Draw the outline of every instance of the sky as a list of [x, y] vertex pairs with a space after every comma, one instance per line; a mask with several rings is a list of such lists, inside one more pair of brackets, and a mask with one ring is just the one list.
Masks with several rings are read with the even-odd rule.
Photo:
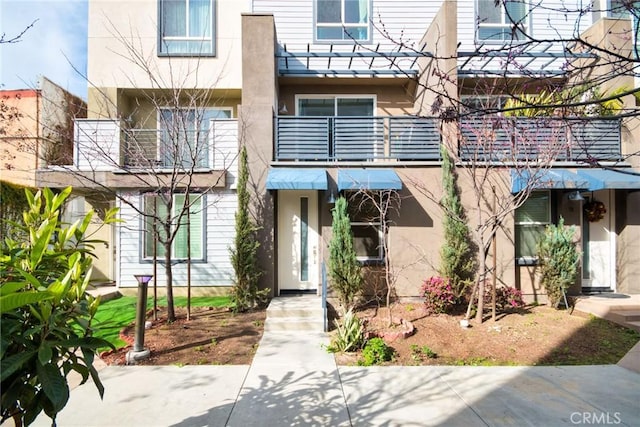
[[[8, 44], [0, 44], [0, 89], [8, 89], [37, 88], [40, 74], [76, 95], [86, 100], [87, 89], [86, 72], [87, 30], [87, 0], [0, 0], [0, 34], [4, 33], [6, 39], [14, 37], [35, 21], [34, 25], [22, 37], [19, 42]], [[74, 71], [74, 66], [80, 72]]]

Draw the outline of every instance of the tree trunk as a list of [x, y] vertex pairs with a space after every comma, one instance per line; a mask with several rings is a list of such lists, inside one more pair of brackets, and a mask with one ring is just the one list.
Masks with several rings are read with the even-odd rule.
[[170, 322], [174, 322], [176, 319], [174, 306], [174, 302], [172, 284], [172, 276], [171, 253], [171, 243], [163, 245], [165, 246], [165, 266], [166, 282], [167, 304], [167, 320]]
[[187, 236], [186, 234], [187, 242], [187, 299], [186, 304], [187, 316], [187, 320], [191, 320], [191, 257], [191, 247], [190, 249], [191, 241], [190, 218], [190, 206], [188, 206], [186, 211], [187, 221]]
[[478, 300], [476, 316], [476, 320], [479, 324], [483, 322], [484, 300], [485, 287], [486, 271], [486, 263], [487, 257], [486, 250], [483, 245], [481, 251], [480, 270], [478, 280], [478, 293], [477, 291]]

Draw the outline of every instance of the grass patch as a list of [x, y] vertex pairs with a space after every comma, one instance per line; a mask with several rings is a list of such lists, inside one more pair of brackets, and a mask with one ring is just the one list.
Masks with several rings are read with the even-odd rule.
[[[117, 348], [122, 348], [127, 344], [119, 338], [119, 334], [120, 330], [134, 322], [136, 315], [136, 311], [137, 297], [129, 296], [124, 296], [119, 298], [103, 302], [100, 304], [92, 325], [94, 329], [94, 336], [105, 339], [111, 343]], [[218, 296], [214, 297], [191, 297], [191, 307], [222, 307], [230, 305], [230, 298], [226, 296]], [[176, 307], [182, 307], [186, 306], [187, 297], [174, 297], [174, 302]], [[158, 298], [158, 306], [166, 306], [166, 297]], [[147, 304], [147, 308], [153, 307], [153, 299], [148, 297]]]

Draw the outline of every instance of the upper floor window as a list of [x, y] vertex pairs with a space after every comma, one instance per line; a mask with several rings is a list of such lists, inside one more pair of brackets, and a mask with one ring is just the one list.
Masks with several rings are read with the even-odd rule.
[[189, 109], [161, 108], [158, 115], [159, 147], [159, 160], [164, 167], [183, 169], [204, 168], [209, 167], [211, 152], [209, 145], [211, 120], [231, 118], [231, 110], [215, 108]]
[[[631, 11], [632, 7], [635, 8], [640, 7], [640, 2], [636, 2], [629, 0], [609, 0], [607, 10], [608, 8], [608, 16], [615, 18], [631, 18]], [[633, 4], [637, 3], [637, 5]]]
[[370, 12], [371, 0], [315, 0], [315, 38], [319, 41], [368, 41], [370, 38]]
[[476, 6], [477, 32], [477, 41], [493, 41], [498, 42], [514, 40], [523, 40], [530, 31], [529, 14], [529, 8], [526, 0], [501, 0], [497, 2], [494, 0], [477, 0]]
[[160, 23], [159, 28], [159, 46], [158, 51], [160, 55], [185, 56], [206, 56], [215, 54], [214, 45], [215, 0], [159, 0]]
[[373, 116], [375, 108], [375, 98], [368, 96], [358, 97], [360, 96], [310, 96], [306, 97], [299, 97], [297, 100], [297, 115], [302, 116], [319, 116], [323, 117], [340, 116]]

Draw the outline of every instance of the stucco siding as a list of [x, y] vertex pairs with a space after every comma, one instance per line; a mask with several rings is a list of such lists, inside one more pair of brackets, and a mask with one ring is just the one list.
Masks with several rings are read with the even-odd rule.
[[[195, 287], [206, 286], [228, 286], [232, 284], [233, 269], [231, 265], [229, 254], [229, 248], [233, 241], [235, 234], [235, 226], [234, 217], [237, 205], [237, 196], [234, 190], [206, 193], [204, 204], [205, 208], [206, 228], [205, 244], [206, 249], [204, 261], [193, 261], [191, 268], [191, 285]], [[117, 226], [119, 245], [118, 261], [120, 266], [118, 284], [122, 287], [131, 287], [137, 285], [134, 276], [143, 272], [151, 274], [153, 266], [151, 262], [142, 260], [142, 223], [140, 215], [130, 206], [119, 200], [120, 216], [125, 222]], [[177, 287], [186, 286], [187, 282], [187, 265], [183, 262], [173, 264], [173, 285]], [[134, 206], [142, 207], [141, 195], [131, 193], [123, 196]], [[166, 276], [164, 270], [164, 264], [159, 263], [157, 273], [158, 284], [163, 287], [166, 282]]]
[[[111, 0], [93, 0], [89, 2], [88, 49], [88, 76], [93, 85], [100, 87], [138, 88], [153, 88], [160, 82], [163, 87], [241, 88], [241, 73], [237, 72], [241, 67], [241, 48], [240, 17], [242, 12], [248, 12], [250, 8], [250, 0], [215, 0], [215, 56], [194, 58], [190, 57], [157, 57], [158, 29], [158, 0], [121, 1]], [[154, 75], [153, 82], [144, 69], [147, 65]], [[198, 68], [207, 70], [206, 73], [196, 72]], [[137, 56], [145, 60], [134, 60]]]

